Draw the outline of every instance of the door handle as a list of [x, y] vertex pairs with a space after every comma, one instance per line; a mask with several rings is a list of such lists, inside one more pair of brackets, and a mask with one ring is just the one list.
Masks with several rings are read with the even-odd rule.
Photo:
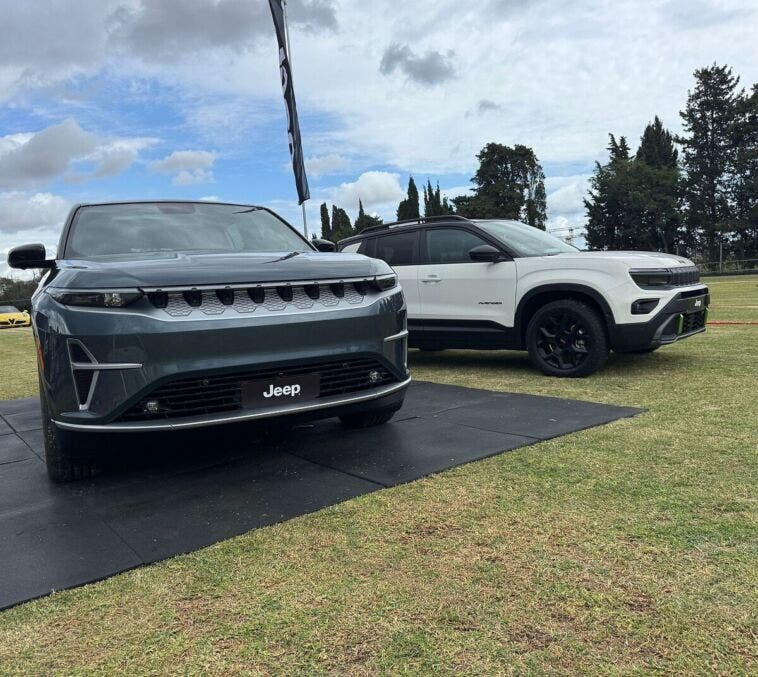
[[421, 279], [421, 282], [426, 284], [433, 283], [438, 283], [442, 281], [440, 277], [436, 275], [429, 275]]

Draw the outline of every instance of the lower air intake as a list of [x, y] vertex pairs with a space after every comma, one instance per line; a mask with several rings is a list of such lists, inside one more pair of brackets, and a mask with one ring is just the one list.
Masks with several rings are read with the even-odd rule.
[[151, 392], [122, 415], [119, 420], [128, 421], [167, 419], [182, 417], [218, 414], [243, 410], [242, 399], [243, 386], [246, 382], [317, 374], [320, 378], [320, 388], [317, 399], [369, 390], [393, 383], [398, 381], [385, 366], [373, 358], [349, 358], [340, 360], [327, 360], [223, 375], [177, 379], [161, 386]]

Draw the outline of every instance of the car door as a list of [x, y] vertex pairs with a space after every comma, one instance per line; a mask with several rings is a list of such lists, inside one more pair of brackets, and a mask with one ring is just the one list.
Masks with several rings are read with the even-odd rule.
[[513, 260], [497, 262], [472, 262], [469, 253], [474, 247], [493, 244], [473, 232], [458, 227], [436, 227], [426, 229], [423, 234], [422, 249], [422, 263], [418, 268], [418, 277], [422, 319], [433, 324], [445, 323], [476, 326], [490, 321], [508, 327], [513, 326], [513, 315], [516, 287], [516, 272]]
[[369, 255], [386, 261], [394, 270], [402, 287], [406, 301], [409, 319], [417, 318], [420, 308], [418, 281], [419, 238], [419, 231], [414, 229], [410, 231], [390, 232], [376, 237], [374, 249]]

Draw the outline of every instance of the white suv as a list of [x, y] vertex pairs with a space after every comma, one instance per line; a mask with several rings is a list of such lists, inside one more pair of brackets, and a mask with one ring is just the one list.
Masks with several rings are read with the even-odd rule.
[[457, 216], [427, 218], [372, 227], [339, 243], [340, 252], [355, 252], [384, 260], [394, 268], [404, 289], [408, 310], [409, 345], [423, 350], [464, 349], [527, 349], [534, 364], [549, 376], [587, 376], [603, 366], [611, 349], [617, 352], [643, 353], [705, 331], [709, 299], [708, 288], [699, 282], [698, 270], [690, 260], [671, 254], [647, 252], [583, 252], [532, 226], [509, 220], [472, 220]]

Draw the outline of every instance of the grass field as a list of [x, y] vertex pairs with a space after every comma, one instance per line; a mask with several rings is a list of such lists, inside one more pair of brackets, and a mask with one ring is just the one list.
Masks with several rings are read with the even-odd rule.
[[[184, 556], [21, 606], [0, 614], [0, 673], [329, 673], [545, 673], [664, 671], [674, 673], [744, 674], [757, 671], [758, 469], [758, 325], [710, 327], [707, 333], [643, 357], [613, 356], [604, 372], [583, 380], [551, 380], [533, 371], [522, 353], [452, 351], [439, 354], [411, 354], [414, 378], [492, 389], [571, 397], [648, 408], [644, 415], [536, 445], [363, 497]], [[0, 332], [0, 397], [32, 395], [36, 387], [32, 339], [28, 330]], [[710, 279], [714, 320], [758, 321], [758, 277]]]

